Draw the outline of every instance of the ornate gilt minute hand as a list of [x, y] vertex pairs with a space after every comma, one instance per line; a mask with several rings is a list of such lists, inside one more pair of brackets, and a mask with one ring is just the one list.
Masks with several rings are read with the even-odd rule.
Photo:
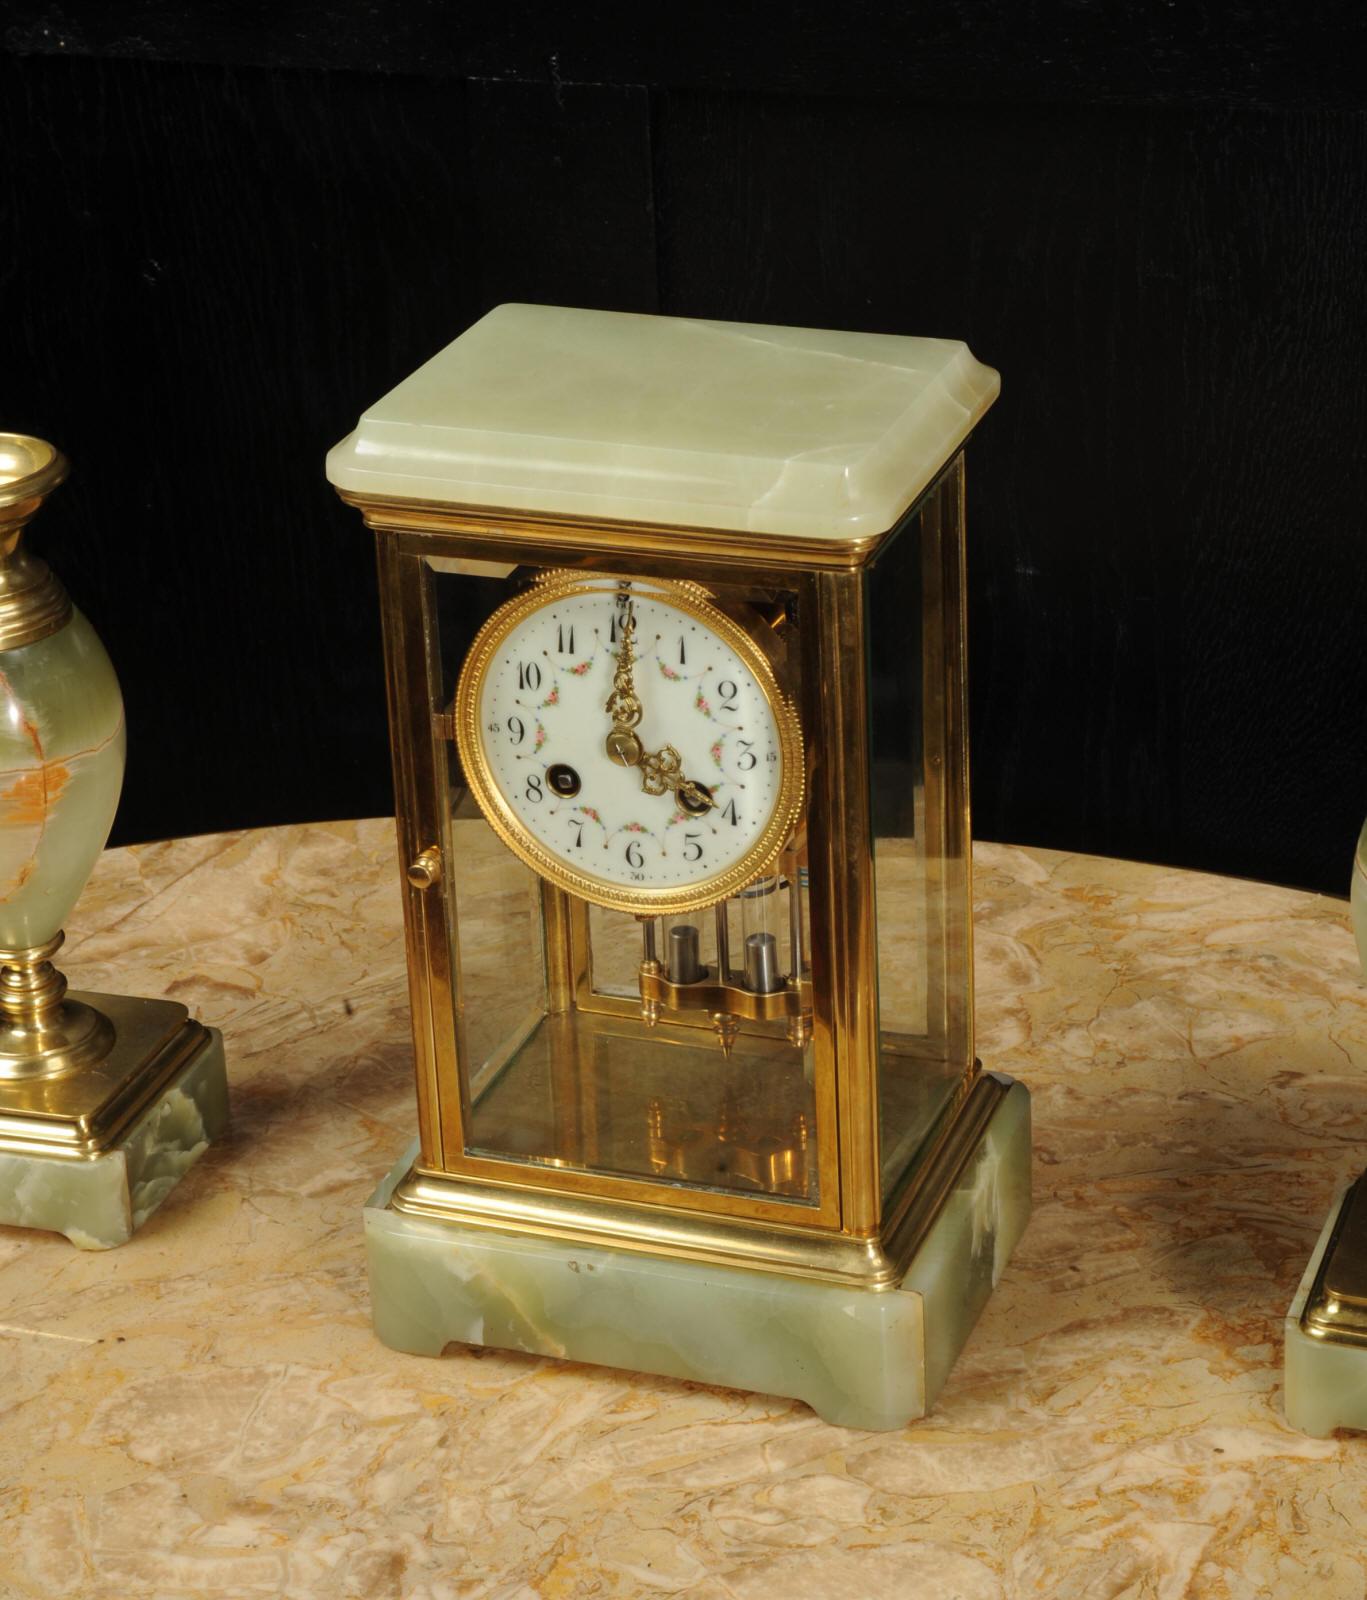
[[612, 718], [613, 726], [605, 741], [606, 754], [614, 763], [627, 767], [639, 765], [643, 758], [643, 748], [639, 737], [634, 731], [642, 716], [642, 707], [634, 686], [634, 647], [635, 619], [631, 603], [628, 597], [623, 607], [619, 646], [612, 689], [604, 708]]
[[712, 796], [708, 789], [683, 775], [680, 755], [672, 745], [666, 744], [658, 752], [646, 753], [635, 729], [642, 718], [642, 706], [634, 685], [635, 645], [635, 618], [629, 597], [624, 606], [613, 688], [604, 707], [614, 723], [604, 742], [608, 758], [620, 766], [640, 767], [644, 792], [657, 796], [672, 791], [681, 810], [698, 817], [712, 808]]

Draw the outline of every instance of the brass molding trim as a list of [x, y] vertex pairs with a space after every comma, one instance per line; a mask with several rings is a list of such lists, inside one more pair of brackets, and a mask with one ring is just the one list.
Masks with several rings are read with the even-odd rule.
[[0, 651], [8, 651], [37, 642], [63, 628], [73, 615], [72, 603], [63, 585], [45, 562], [21, 549], [16, 551], [6, 560], [0, 560]]
[[616, 580], [548, 575], [545, 580], [506, 601], [483, 623], [461, 668], [454, 704], [455, 736], [464, 775], [478, 806], [499, 839], [521, 860], [544, 879], [579, 898], [607, 909], [647, 915], [679, 914], [708, 908], [744, 887], [771, 867], [786, 845], [801, 812], [805, 783], [802, 735], [796, 710], [780, 689], [767, 656], [747, 632], [723, 611], [700, 597], [696, 586], [653, 579], [639, 585], [652, 601], [674, 608], [718, 634], [743, 662], [767, 702], [777, 728], [782, 767], [775, 805], [761, 833], [747, 851], [725, 871], [684, 887], [633, 888], [585, 875], [541, 843], [522, 823], [493, 776], [484, 747], [480, 716], [480, 701], [488, 668], [509, 633], [533, 614], [571, 595], [616, 593]]
[[528, 1189], [502, 1180], [474, 1181], [415, 1166], [395, 1189], [388, 1206], [399, 1213], [456, 1225], [770, 1272], [879, 1291], [896, 1288], [960, 1180], [989, 1121], [1012, 1085], [994, 1073], [980, 1075], [947, 1136], [925, 1170], [914, 1201], [892, 1230], [864, 1237], [688, 1211]]
[[881, 1227], [887, 1250], [895, 1258], [908, 1263], [928, 1234], [944, 1204], [962, 1176], [998, 1105], [1012, 1086], [1012, 1081], [996, 1073], [984, 1073], [976, 1059], [970, 1074], [947, 1109], [941, 1126], [922, 1167], [913, 1167], [885, 1206]]
[[367, 526], [377, 532], [449, 533], [459, 535], [504, 535], [545, 548], [553, 559], [611, 551], [615, 559], [640, 553], [655, 555], [665, 552], [689, 562], [699, 558], [741, 568], [765, 567], [802, 572], [817, 569], [845, 570], [860, 567], [873, 558], [881, 544], [901, 525], [902, 517], [884, 532], [855, 540], [831, 540], [689, 526], [548, 515], [502, 508], [369, 496], [338, 489], [339, 498], [360, 511]]
[[1367, 1174], [1363, 1174], [1346, 1191], [1299, 1322], [1306, 1335], [1321, 1341], [1367, 1347]]
[[187, 1008], [177, 1002], [123, 996], [72, 992], [71, 998], [103, 1013], [114, 1025], [115, 1043], [104, 1060], [54, 1078], [15, 1079], [0, 1083], [0, 1154], [92, 1160], [116, 1145], [166, 1085], [209, 1042], [209, 1030], [189, 1016]]

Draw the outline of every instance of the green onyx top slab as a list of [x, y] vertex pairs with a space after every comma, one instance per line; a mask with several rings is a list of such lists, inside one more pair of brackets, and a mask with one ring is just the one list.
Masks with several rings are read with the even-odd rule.
[[496, 308], [376, 403], [328, 457], [327, 476], [344, 493], [612, 520], [760, 532], [799, 539], [860, 540], [891, 528], [959, 447], [998, 394], [1000, 378], [957, 340], [719, 322], [511, 303]]
[[120, 795], [125, 761], [124, 709], [114, 668], [95, 631], [78, 610], [67, 624], [46, 637], [0, 654], [0, 946], [26, 949], [46, 942], [63, 927], [107, 839]]

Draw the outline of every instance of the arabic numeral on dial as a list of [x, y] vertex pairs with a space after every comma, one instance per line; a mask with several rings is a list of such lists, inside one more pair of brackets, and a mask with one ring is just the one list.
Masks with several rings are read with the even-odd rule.
[[545, 796], [540, 775], [533, 773], [528, 776], [526, 783], [525, 794], [528, 801], [535, 804], [539, 804]]
[[703, 851], [700, 835], [695, 833], [685, 833], [684, 838], [684, 844], [683, 855], [685, 860], [689, 862], [696, 862], [702, 859]]
[[754, 753], [754, 741], [739, 740], [738, 742], [741, 753], [737, 760], [737, 765], [740, 770], [750, 771], [757, 765], [757, 758]]
[[738, 825], [740, 820], [738, 811], [734, 797], [728, 802], [727, 806], [723, 808], [721, 814], [733, 827]]
[[542, 674], [539, 664], [533, 662], [529, 663], [519, 663], [518, 670], [518, 686], [520, 690], [530, 689], [538, 691], [542, 682]]
[[627, 844], [625, 852], [625, 859], [629, 867], [637, 869], [641, 868], [644, 863], [639, 843], [634, 840]]
[[[525, 726], [521, 719], [515, 716], [508, 718], [507, 725], [511, 738], [511, 742], [515, 745], [520, 745], [525, 737]], [[497, 725], [495, 724], [492, 731], [497, 731]]]

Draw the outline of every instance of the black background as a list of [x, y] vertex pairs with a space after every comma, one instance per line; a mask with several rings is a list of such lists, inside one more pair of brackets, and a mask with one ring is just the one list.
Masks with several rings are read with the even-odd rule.
[[372, 552], [363, 526], [324, 483], [322, 457], [369, 403], [493, 304], [512, 299], [964, 338], [1005, 380], [968, 457], [975, 834], [1214, 869], [1342, 892], [1367, 796], [1367, 571], [1362, 542], [1367, 485], [1367, 93], [1360, 9], [1115, 3], [653, 8], [532, 4], [487, 15], [437, 0], [361, 4], [86, 4], [0, 8], [0, 426], [49, 436], [73, 458], [74, 475], [36, 525], [34, 540], [96, 623], [119, 669], [128, 706], [131, 762], [115, 842], [277, 821], [381, 813], [391, 809]]

